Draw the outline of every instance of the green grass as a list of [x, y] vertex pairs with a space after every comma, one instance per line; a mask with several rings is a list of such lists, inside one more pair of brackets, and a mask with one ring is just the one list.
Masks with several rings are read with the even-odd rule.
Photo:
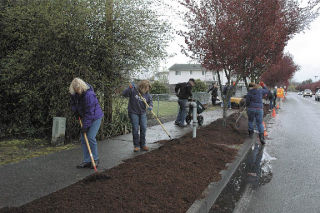
[[[165, 101], [159, 101], [159, 114], [158, 117], [166, 117], [174, 115], [177, 115], [178, 111], [178, 104], [177, 102]], [[156, 101], [154, 101], [153, 104], [153, 111], [157, 116], [158, 108], [158, 102]]]
[[[159, 117], [168, 117], [173, 115], [177, 115], [178, 111], [178, 104], [177, 102], [167, 101], [159, 101]], [[206, 111], [211, 111], [216, 110], [220, 108], [219, 106], [215, 106], [209, 105]], [[158, 104], [158, 102], [156, 101], [154, 101], [153, 104], [154, 105], [153, 110], [154, 113], [157, 114]]]
[[40, 156], [45, 155], [59, 151], [71, 149], [76, 147], [77, 145], [73, 144], [69, 144], [55, 147], [49, 145], [47, 141], [39, 139], [11, 139], [13, 140], [8, 140], [0, 141], [0, 165], [17, 162], [27, 159]]

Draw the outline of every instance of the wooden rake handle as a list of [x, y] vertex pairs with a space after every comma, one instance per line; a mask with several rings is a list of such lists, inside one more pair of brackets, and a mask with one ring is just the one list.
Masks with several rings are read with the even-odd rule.
[[[95, 172], [97, 172], [97, 170], [95, 162], [93, 158], [92, 152], [88, 141], [87, 134], [84, 132], [83, 134], [86, 144], [87, 147], [90, 155], [92, 165], [93, 165]], [[79, 120], [81, 128], [83, 127], [82, 121], [81, 120], [79, 116]]]

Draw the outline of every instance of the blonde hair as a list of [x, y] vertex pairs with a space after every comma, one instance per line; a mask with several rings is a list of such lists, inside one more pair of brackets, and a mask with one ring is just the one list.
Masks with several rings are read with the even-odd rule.
[[148, 92], [150, 89], [151, 88], [150, 83], [148, 80], [143, 80], [141, 81], [140, 81], [138, 85], [139, 89], [140, 92], [144, 94]]
[[84, 92], [88, 90], [89, 88], [89, 87], [82, 79], [78, 78], [74, 78], [71, 83], [69, 89], [70, 94], [73, 95], [75, 94], [75, 89], [80, 88], [82, 92]]

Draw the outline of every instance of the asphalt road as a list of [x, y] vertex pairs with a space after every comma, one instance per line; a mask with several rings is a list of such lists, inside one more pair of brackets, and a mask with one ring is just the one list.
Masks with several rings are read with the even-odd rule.
[[259, 213], [320, 213], [320, 113], [320, 102], [316, 102], [313, 98], [304, 98], [294, 93], [288, 95], [287, 99], [285, 103], [277, 116], [269, 122], [269, 139], [264, 150], [264, 159], [269, 159], [268, 169], [272, 171], [272, 178], [270, 182], [255, 189], [248, 185], [241, 199], [238, 203], [234, 212]]

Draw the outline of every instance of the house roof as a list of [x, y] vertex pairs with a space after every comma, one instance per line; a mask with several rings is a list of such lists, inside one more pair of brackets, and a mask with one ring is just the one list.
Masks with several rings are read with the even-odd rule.
[[201, 71], [205, 69], [203, 68], [202, 68], [200, 64], [175, 64], [168, 69], [171, 71]]

